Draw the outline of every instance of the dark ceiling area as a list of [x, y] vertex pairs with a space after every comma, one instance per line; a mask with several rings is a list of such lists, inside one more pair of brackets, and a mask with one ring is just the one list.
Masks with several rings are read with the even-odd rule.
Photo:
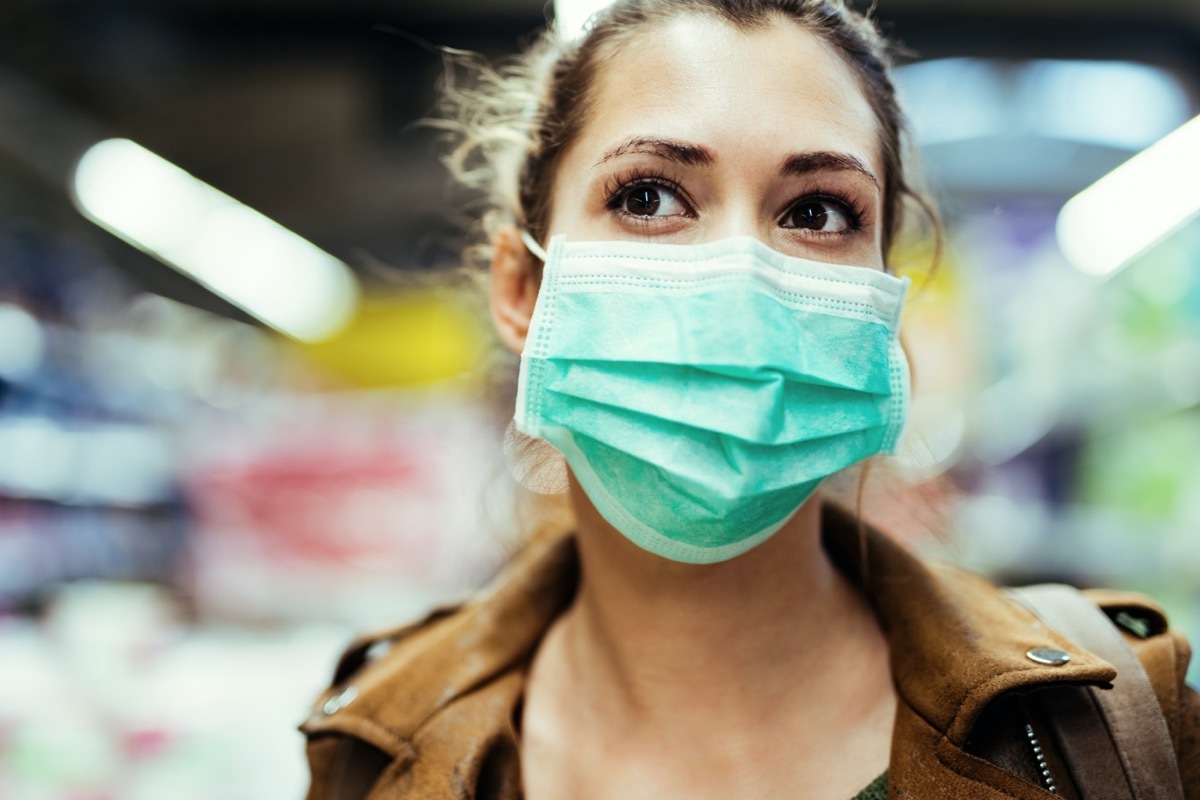
[[[379, 262], [405, 270], [434, 268], [454, 261], [458, 238], [435, 133], [418, 122], [434, 111], [442, 59], [435, 45], [477, 51], [494, 58], [510, 53], [537, 30], [549, 12], [540, 2], [461, 0], [443, 3], [365, 0], [156, 0], [3, 0], [0, 17], [0, 218], [31, 217], [43, 224], [89, 226], [73, 219], [66, 184], [73, 162], [90, 143], [108, 136], [127, 136], [292, 229], [361, 270]], [[1193, 0], [1114, 2], [994, 0], [878, 0], [876, 13], [889, 31], [920, 57], [950, 56], [1124, 58], [1157, 62], [1200, 76], [1200, 4]], [[136, 284], [235, 317], [231, 308], [160, 264], [113, 240], [100, 244]]]

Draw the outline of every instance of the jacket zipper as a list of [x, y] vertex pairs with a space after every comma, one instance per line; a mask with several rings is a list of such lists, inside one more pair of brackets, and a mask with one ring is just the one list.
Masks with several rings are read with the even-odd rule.
[[1041, 775], [1044, 787], [1051, 793], [1057, 794], [1056, 786], [1052, 777], [1044, 752], [1032, 726], [1029, 722], [1025, 724], [1025, 733], [1031, 747]]

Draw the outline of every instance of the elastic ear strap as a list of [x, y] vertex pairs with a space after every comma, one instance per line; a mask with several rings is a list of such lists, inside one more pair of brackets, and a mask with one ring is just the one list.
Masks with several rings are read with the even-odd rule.
[[[1133, 797], [1139, 800], [1184, 800], [1173, 744], [1157, 697], [1141, 664], [1124, 638], [1104, 612], [1075, 588], [1063, 585], [1046, 584], [1010, 590], [1012, 596], [1036, 614], [1048, 626], [1077, 644], [1110, 662], [1119, 671], [1110, 690], [1089, 690], [1106, 723]], [[1116, 786], [1107, 786], [1095, 793], [1083, 792], [1086, 797], [1118, 796]]]
[[523, 229], [520, 235], [522, 241], [530, 252], [544, 263], [548, 263], [548, 254], [532, 236], [528, 231]]

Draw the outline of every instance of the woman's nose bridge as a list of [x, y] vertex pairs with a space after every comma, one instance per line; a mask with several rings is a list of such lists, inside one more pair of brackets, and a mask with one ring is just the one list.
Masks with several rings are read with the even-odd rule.
[[717, 217], [709, 227], [708, 234], [711, 239], [720, 239], [738, 236], [749, 236], [765, 240], [774, 221], [764, 218], [760, 202], [746, 193], [738, 193], [737, 196], [730, 197], [722, 207]]

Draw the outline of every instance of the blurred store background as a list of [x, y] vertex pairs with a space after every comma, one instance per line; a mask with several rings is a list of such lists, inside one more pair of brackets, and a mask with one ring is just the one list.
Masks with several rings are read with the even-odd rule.
[[[471, 200], [447, 189], [434, 132], [415, 123], [432, 112], [443, 64], [432, 43], [502, 58], [539, 27], [548, 11], [532, 0], [105, 0], [5, 0], [0, 6], [0, 798], [7, 800], [298, 798], [306, 785], [298, 725], [351, 631], [396, 622], [463, 595], [493, 572], [514, 542], [514, 489], [500, 453], [513, 376], [493, 367], [485, 316], [455, 263]], [[945, 215], [948, 248], [939, 271], [929, 277], [930, 239], [917, 235], [896, 261], [919, 285], [907, 322], [920, 396], [904, 469], [915, 503], [877, 497], [871, 515], [927, 547], [920, 530], [941, 517], [954, 534], [940, 549], [1003, 580], [1115, 585], [1151, 592], [1195, 641], [1200, 641], [1200, 127], [1196, 123], [1116, 174], [1117, 168], [1200, 114], [1200, 6], [1193, 0], [879, 0], [877, 14], [913, 53], [900, 75], [933, 191]]]

